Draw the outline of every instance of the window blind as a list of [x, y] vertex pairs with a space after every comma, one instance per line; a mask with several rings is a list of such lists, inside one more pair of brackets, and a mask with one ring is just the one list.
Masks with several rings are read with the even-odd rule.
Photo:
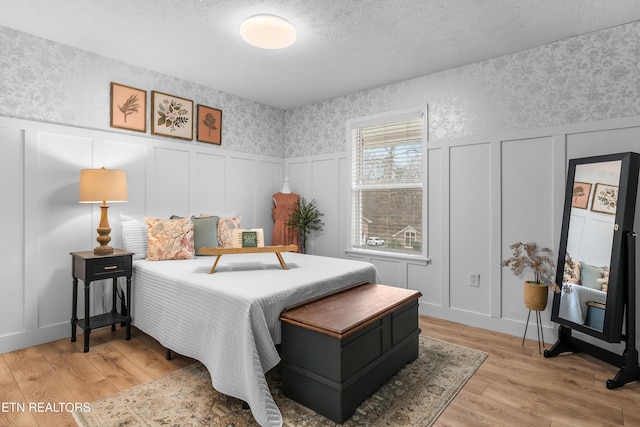
[[366, 247], [370, 249], [422, 253], [422, 243], [423, 123], [422, 116], [414, 119], [363, 127], [352, 128], [352, 246], [357, 247]]

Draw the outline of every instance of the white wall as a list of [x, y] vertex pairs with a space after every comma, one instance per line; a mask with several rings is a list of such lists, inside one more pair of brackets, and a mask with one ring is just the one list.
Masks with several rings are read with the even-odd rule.
[[[432, 142], [428, 146], [428, 215], [427, 252], [430, 262], [426, 264], [406, 259], [363, 254], [359, 256], [348, 250], [349, 219], [347, 213], [349, 174], [346, 153], [286, 159], [286, 171], [296, 190], [310, 199], [315, 198], [321, 211], [325, 212], [326, 233], [311, 238], [310, 244], [315, 254], [362, 259], [372, 262], [379, 270], [382, 283], [421, 291], [420, 313], [518, 336], [523, 335], [527, 312], [523, 302], [523, 279], [514, 277], [510, 270], [501, 268], [501, 260], [510, 256], [510, 243], [533, 241], [553, 249], [556, 255], [559, 243], [567, 165], [570, 158], [640, 150], [640, 117], [635, 117]], [[555, 341], [557, 325], [550, 322], [551, 297], [546, 312], [542, 315], [546, 342]], [[480, 285], [477, 289], [468, 285], [469, 272], [480, 273]], [[340, 243], [340, 247], [326, 244], [325, 239]], [[535, 328], [529, 328], [530, 338], [535, 339]], [[640, 230], [640, 223], [636, 214], [636, 230]]]
[[[162, 139], [82, 129], [0, 117], [0, 142], [2, 146], [0, 192], [3, 208], [0, 212], [0, 220], [7, 226], [4, 235], [6, 240], [0, 251], [4, 274], [0, 304], [0, 353], [70, 336], [71, 300], [71, 252], [89, 250], [97, 245], [98, 206], [78, 203], [79, 171], [84, 168], [102, 167], [124, 169], [127, 175], [129, 201], [125, 203], [112, 203], [108, 213], [113, 247], [122, 247], [119, 214], [123, 213], [167, 217], [173, 214], [184, 215], [207, 213], [214, 214], [236, 210], [242, 217], [242, 227], [263, 227], [266, 241], [270, 241], [273, 225], [271, 214], [271, 195], [279, 190], [283, 177], [283, 159], [233, 152], [204, 144], [186, 144]], [[108, 290], [96, 281], [92, 286], [92, 314], [106, 309]], [[79, 313], [83, 311], [83, 302], [80, 298]]]

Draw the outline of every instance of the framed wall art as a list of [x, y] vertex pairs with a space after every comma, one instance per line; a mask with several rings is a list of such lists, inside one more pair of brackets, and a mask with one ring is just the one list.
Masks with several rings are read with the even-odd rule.
[[175, 96], [156, 91], [151, 91], [151, 134], [158, 135], [188, 140], [193, 140], [193, 101]]
[[591, 192], [592, 184], [588, 183], [580, 182], [574, 182], [573, 189], [571, 206], [582, 209], [587, 209], [589, 198]]
[[599, 183], [596, 183], [594, 192], [593, 193], [593, 197], [591, 209], [592, 211], [614, 215], [616, 214], [618, 195], [618, 186]]
[[147, 95], [147, 91], [116, 83], [111, 82], [110, 126], [116, 128], [124, 129], [146, 133], [147, 127], [146, 117]]
[[196, 134], [197, 141], [221, 145], [222, 112], [221, 110], [198, 104], [197, 107], [197, 136]]

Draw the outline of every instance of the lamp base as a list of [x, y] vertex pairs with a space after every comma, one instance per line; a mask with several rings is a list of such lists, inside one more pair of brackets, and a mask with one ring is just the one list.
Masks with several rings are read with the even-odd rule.
[[100, 245], [94, 249], [94, 255], [108, 255], [113, 253], [114, 251], [113, 247], [109, 246], [108, 244], [111, 240], [109, 233], [111, 232], [111, 228], [109, 226], [107, 213], [108, 211], [108, 207], [104, 201], [102, 206], [100, 206], [101, 210], [101, 216], [100, 223], [97, 229], [99, 235], [96, 239]]
[[94, 248], [94, 255], [108, 255], [113, 253], [114, 252], [114, 248], [110, 246], [106, 245], [102, 246], [99, 246]]

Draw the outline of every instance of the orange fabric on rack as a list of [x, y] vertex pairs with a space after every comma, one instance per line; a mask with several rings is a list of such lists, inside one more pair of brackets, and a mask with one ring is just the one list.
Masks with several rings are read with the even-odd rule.
[[279, 192], [273, 195], [274, 205], [272, 209], [272, 213], [274, 220], [274, 226], [271, 245], [298, 245], [298, 252], [301, 252], [299, 241], [299, 233], [297, 229], [287, 226], [286, 224], [291, 214], [296, 207], [300, 199], [300, 195], [293, 193], [285, 193]]

